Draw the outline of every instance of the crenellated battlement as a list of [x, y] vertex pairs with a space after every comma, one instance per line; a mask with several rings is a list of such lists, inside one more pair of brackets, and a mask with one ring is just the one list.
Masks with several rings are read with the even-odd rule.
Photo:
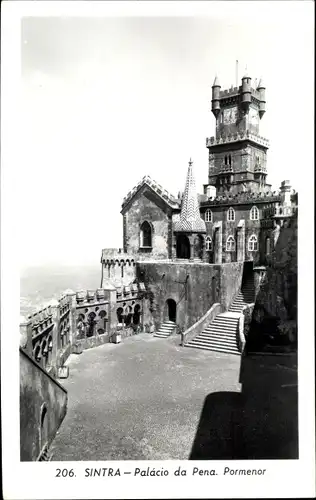
[[[33, 359], [49, 372], [57, 375], [58, 371], [71, 352], [77, 352], [79, 344], [83, 348], [89, 348], [109, 341], [116, 330], [118, 324], [117, 307], [117, 303], [124, 302], [124, 309], [128, 305], [135, 314], [135, 326], [139, 324], [143, 309], [142, 305], [146, 290], [144, 283], [136, 282], [116, 287], [109, 281], [105, 280], [106, 287], [74, 291], [68, 290], [57, 300], [53, 299], [48, 305], [31, 314], [26, 318], [20, 317], [20, 347], [26, 351]], [[137, 304], [137, 308], [134, 312], [135, 304]]]
[[214, 199], [210, 199], [207, 201], [201, 202], [201, 207], [208, 207], [214, 205], [240, 205], [246, 203], [250, 201], [254, 203], [261, 203], [265, 202], [267, 203], [280, 201], [281, 199], [280, 193], [276, 191], [272, 192], [273, 191], [263, 191], [258, 193], [252, 192], [242, 192], [232, 195], [217, 195]]
[[217, 138], [213, 136], [206, 139], [206, 147], [210, 148], [211, 147], [223, 144], [231, 143], [240, 141], [244, 140], [248, 140], [264, 146], [268, 148], [269, 146], [269, 141], [263, 137], [250, 132], [248, 130], [244, 132], [237, 132], [233, 134], [228, 134]]

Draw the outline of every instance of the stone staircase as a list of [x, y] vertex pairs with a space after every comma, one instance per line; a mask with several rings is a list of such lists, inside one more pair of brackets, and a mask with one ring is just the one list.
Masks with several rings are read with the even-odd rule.
[[154, 337], [165, 338], [169, 337], [172, 333], [173, 332], [175, 327], [176, 327], [176, 323], [172, 321], [168, 320], [163, 323], [157, 331], [157, 332], [154, 333]]
[[199, 334], [184, 346], [192, 347], [214, 351], [240, 355], [238, 343], [239, 326], [239, 318], [245, 305], [255, 302], [255, 290], [253, 278], [251, 278], [242, 285], [241, 289], [235, 297], [228, 311], [217, 315], [213, 321]]
[[250, 278], [246, 283], [242, 285], [241, 289], [235, 297], [229, 309], [230, 313], [231, 312], [241, 313], [244, 306], [248, 304], [256, 302], [255, 301], [255, 290], [253, 278]]
[[226, 312], [217, 315], [213, 321], [199, 334], [195, 338], [188, 342], [185, 346], [214, 351], [239, 355], [241, 354], [238, 347], [238, 323], [240, 314], [232, 312]]

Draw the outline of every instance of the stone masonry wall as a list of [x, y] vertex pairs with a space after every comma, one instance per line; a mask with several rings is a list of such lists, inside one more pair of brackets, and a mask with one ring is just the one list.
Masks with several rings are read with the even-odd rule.
[[[225, 263], [237, 261], [237, 227], [240, 220], [245, 220], [245, 260], [250, 260], [255, 262], [259, 261], [259, 251], [248, 251], [248, 241], [251, 235], [256, 234], [258, 241], [258, 247], [259, 249], [260, 237], [260, 220], [252, 220], [250, 218], [250, 211], [253, 206], [257, 207], [259, 211], [259, 215], [260, 219], [263, 217], [263, 205], [254, 203], [253, 204], [237, 205], [232, 205], [235, 211], [235, 221], [227, 221], [227, 211], [229, 206], [220, 206], [211, 207], [212, 215], [212, 222], [206, 222], [206, 233], [205, 237], [211, 236], [214, 245], [214, 226], [216, 222], [223, 221], [222, 242], [222, 248], [223, 262]], [[227, 238], [231, 235], [235, 238], [236, 246], [236, 252], [226, 252], [226, 244]], [[208, 208], [201, 209], [201, 215], [204, 220], [205, 218], [205, 212]]]
[[[44, 445], [51, 443], [66, 413], [67, 401], [67, 391], [52, 377], [48, 375], [46, 371], [27, 354], [20, 348], [20, 428], [21, 444], [20, 455], [21, 461], [35, 461], [38, 457]], [[41, 420], [44, 408], [47, 411], [41, 426]]]
[[225, 310], [227, 310], [231, 304], [235, 296], [241, 287], [243, 274], [243, 262], [231, 262], [230, 264], [221, 264], [220, 283], [220, 294], [219, 301]]
[[168, 307], [166, 303], [167, 299], [173, 299], [177, 305], [177, 325], [186, 330], [203, 316], [215, 302], [222, 302], [226, 309], [241, 283], [243, 264], [239, 263], [227, 264], [223, 266], [199, 263], [153, 262], [146, 261], [137, 263], [137, 274], [140, 279], [145, 282], [151, 301], [152, 316], [157, 329], [163, 321], [168, 319]]
[[[157, 259], [164, 259], [169, 257], [170, 247], [170, 215], [162, 202], [154, 198], [153, 194], [145, 191], [140, 193], [133, 201], [124, 215], [125, 225], [125, 236], [124, 247], [126, 251], [131, 254], [137, 254], [140, 259], [149, 257]], [[148, 221], [152, 227], [152, 248], [148, 249], [140, 248], [140, 229], [141, 225], [144, 221]]]

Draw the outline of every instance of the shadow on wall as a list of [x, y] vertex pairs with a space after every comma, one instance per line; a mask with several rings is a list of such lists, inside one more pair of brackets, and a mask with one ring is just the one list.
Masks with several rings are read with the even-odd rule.
[[298, 411], [297, 366], [296, 355], [282, 356], [258, 356], [243, 356], [241, 360], [240, 379], [242, 386], [242, 393], [232, 392], [221, 392], [209, 394], [205, 399], [189, 460], [257, 459], [298, 459]]
[[279, 237], [269, 265], [266, 267], [266, 275], [258, 293], [247, 338], [247, 346], [248, 352], [262, 351], [287, 352], [297, 350], [297, 220], [294, 219], [289, 221], [280, 231]]

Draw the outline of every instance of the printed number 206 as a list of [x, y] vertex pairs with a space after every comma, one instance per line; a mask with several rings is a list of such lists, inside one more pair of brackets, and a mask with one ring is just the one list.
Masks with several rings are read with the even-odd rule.
[[74, 473], [73, 469], [67, 470], [69, 469], [56, 469], [56, 476], [54, 477], [74, 477]]

